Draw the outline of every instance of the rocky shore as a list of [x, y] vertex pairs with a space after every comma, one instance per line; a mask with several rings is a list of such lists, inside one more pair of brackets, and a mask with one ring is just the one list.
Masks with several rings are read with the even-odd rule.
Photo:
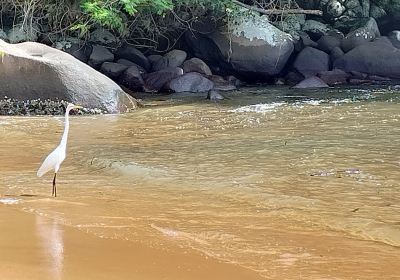
[[[0, 115], [26, 116], [37, 115], [61, 115], [65, 114], [65, 110], [69, 102], [62, 100], [42, 100], [38, 99], [32, 100], [25, 100], [25, 101], [8, 98], [0, 100]], [[71, 115], [75, 114], [80, 115], [86, 115], [103, 114], [107, 112], [97, 108], [88, 109], [90, 108], [83, 108], [77, 111], [71, 111]]]
[[[379, 1], [297, 1], [301, 8], [319, 10], [323, 15], [286, 14], [277, 20], [254, 11], [248, 11], [238, 16], [230, 26], [217, 22], [212, 18], [203, 18], [193, 24], [192, 28], [183, 35], [177, 44], [178, 48], [162, 53], [143, 48], [137, 48], [117, 38], [112, 32], [99, 28], [93, 31], [89, 39], [84, 41], [71, 37], [50, 37], [26, 31], [17, 26], [7, 27], [0, 31], [3, 42], [0, 46], [3, 61], [0, 65], [0, 71], [5, 74], [0, 76], [0, 99], [6, 95], [19, 100], [56, 98], [81, 103], [90, 108], [97, 108], [109, 112], [123, 112], [136, 108], [134, 98], [137, 92], [147, 92], [152, 94], [217, 92], [235, 90], [246, 84], [288, 85], [295, 89], [332, 87], [339, 85], [365, 85], [389, 82], [394, 83], [400, 79], [400, 31], [392, 28], [400, 28], [396, 23], [400, 17], [400, 11]], [[19, 43], [28, 40], [35, 40], [53, 48], [36, 43]], [[61, 57], [57, 50], [73, 55]]]

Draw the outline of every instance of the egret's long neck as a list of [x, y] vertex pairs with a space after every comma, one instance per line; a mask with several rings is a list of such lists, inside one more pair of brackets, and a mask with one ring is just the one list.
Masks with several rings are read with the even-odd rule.
[[69, 129], [69, 111], [71, 110], [67, 110], [65, 114], [65, 119], [64, 130], [60, 144], [61, 147], [63, 145], [66, 146], [68, 137]]

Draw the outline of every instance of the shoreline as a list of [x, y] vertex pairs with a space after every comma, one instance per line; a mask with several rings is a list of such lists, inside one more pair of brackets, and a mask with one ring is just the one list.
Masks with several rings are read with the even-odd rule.
[[232, 264], [223, 263], [215, 259], [206, 257], [195, 251], [188, 249], [176, 248], [173, 252], [161, 249], [146, 247], [140, 244], [120, 240], [108, 239], [103, 239], [59, 223], [54, 220], [24, 212], [10, 205], [0, 205], [0, 227], [2, 231], [0, 238], [0, 268], [3, 279], [28, 279], [32, 280], [61, 279], [180, 279], [264, 279], [255, 272]]

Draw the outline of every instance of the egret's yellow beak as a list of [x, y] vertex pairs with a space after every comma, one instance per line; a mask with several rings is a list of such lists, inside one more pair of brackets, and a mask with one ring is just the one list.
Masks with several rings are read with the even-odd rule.
[[79, 105], [75, 105], [74, 108], [75, 109], [82, 109], [83, 107]]

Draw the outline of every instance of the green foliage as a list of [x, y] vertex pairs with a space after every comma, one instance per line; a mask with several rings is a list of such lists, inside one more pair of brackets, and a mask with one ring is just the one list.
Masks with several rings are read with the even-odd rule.
[[127, 22], [124, 21], [125, 15], [133, 16], [142, 10], [148, 9], [158, 15], [161, 15], [167, 11], [172, 10], [173, 6], [172, 0], [82, 0], [81, 6], [84, 12], [88, 14], [93, 21], [108, 28], [115, 30], [122, 34], [125, 31]]
[[[234, 23], [238, 13], [238, 5], [232, 0], [2, 0], [2, 4], [0, 9], [3, 14], [12, 14], [14, 23], [23, 23], [27, 29], [34, 27], [49, 34], [52, 40], [57, 40], [60, 36], [77, 36], [87, 39], [94, 28], [101, 26], [114, 32], [118, 36], [124, 38], [134, 45], [157, 47], [160, 41], [163, 41], [163, 48], [171, 48], [178, 40], [186, 30], [193, 28], [193, 23], [199, 20], [207, 23], [208, 20], [216, 22]], [[261, 4], [281, 3], [282, 0], [259, 0], [249, 1], [239, 0], [247, 3], [252, 2], [261, 7]]]

